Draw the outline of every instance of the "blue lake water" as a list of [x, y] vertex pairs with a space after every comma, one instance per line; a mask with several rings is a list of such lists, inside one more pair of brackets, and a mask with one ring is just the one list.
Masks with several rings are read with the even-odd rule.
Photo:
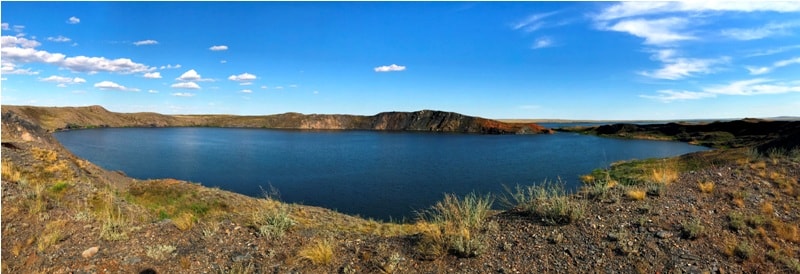
[[318, 131], [212, 128], [107, 128], [58, 132], [55, 137], [75, 154], [110, 170], [120, 170], [135, 178], [177, 178], [257, 197], [271, 186], [279, 190], [281, 200], [334, 209], [345, 213], [380, 219], [414, 218], [414, 211], [427, 208], [442, 198], [444, 193], [466, 194], [473, 191], [480, 193], [503, 193], [503, 185], [529, 184], [560, 178], [572, 188], [579, 186], [578, 176], [620, 160], [673, 156], [707, 149], [678, 142], [612, 139], [568, 133], [545, 135], [491, 135], [358, 131]]

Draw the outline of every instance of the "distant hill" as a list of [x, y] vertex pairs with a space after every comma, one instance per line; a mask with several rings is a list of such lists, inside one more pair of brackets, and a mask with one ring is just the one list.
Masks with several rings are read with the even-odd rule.
[[294, 129], [372, 130], [401, 131], [417, 131], [493, 134], [527, 134], [550, 133], [551, 131], [533, 123], [508, 123], [450, 112], [427, 110], [411, 112], [385, 112], [370, 116], [286, 113], [281, 114], [257, 116], [215, 115], [167, 115], [155, 113], [118, 113], [109, 111], [100, 106], [74, 107], [44, 107], [2, 105], [3, 118], [10, 112], [41, 124], [44, 129], [51, 131], [70, 129], [105, 127], [185, 127], [189, 126]]

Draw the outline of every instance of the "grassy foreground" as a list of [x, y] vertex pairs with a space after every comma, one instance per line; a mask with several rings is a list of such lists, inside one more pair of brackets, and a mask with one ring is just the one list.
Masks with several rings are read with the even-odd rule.
[[[661, 272], [800, 272], [800, 149], [759, 151], [750, 147], [714, 150], [671, 158], [620, 162], [583, 176], [584, 186], [578, 193], [566, 193], [558, 182], [510, 187], [508, 192], [482, 196], [473, 193], [464, 197], [448, 195], [411, 223], [387, 223], [344, 215], [327, 209], [284, 203], [270, 197], [253, 198], [174, 179], [135, 180], [116, 172], [107, 171], [69, 153], [33, 121], [4, 116], [2, 158], [2, 271], [10, 273], [133, 273], [151, 270], [163, 273], [420, 273]], [[492, 203], [502, 203], [508, 209], [500, 212], [490, 210]]]

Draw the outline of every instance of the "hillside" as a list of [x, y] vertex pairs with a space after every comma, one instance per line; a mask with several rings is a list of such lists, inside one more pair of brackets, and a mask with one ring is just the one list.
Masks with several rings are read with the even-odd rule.
[[[68, 152], [49, 133], [61, 124], [77, 124], [89, 121], [117, 126], [134, 126], [122, 122], [169, 122], [177, 117], [117, 114], [110, 120], [97, 108], [95, 114], [69, 110], [71, 117], [52, 116], [52, 112], [37, 107], [21, 113], [3, 107], [2, 120], [2, 273], [552, 273], [800, 273], [800, 149], [788, 143], [777, 143], [772, 132], [760, 132], [765, 138], [752, 138], [740, 135], [748, 146], [695, 153], [673, 158], [621, 162], [584, 176], [585, 186], [580, 192], [567, 196], [557, 185], [521, 186], [507, 195], [455, 197], [447, 196], [421, 218], [405, 224], [375, 222], [321, 208], [283, 203], [271, 196], [254, 198], [173, 179], [135, 180], [115, 171], [106, 171]], [[449, 121], [448, 114], [421, 115], [433, 122], [418, 123], [412, 114], [387, 114], [384, 128], [421, 128], [433, 124], [445, 124], [441, 128], [462, 128], [434, 121]], [[756, 122], [736, 124], [737, 128], [755, 134], [762, 125]], [[509, 204], [506, 211], [494, 211], [487, 209], [491, 201]], [[770, 143], [777, 144], [763, 154], [753, 148]]]
[[183, 127], [190, 126], [213, 127], [234, 127], [292, 129], [372, 130], [448, 132], [494, 134], [527, 134], [550, 133], [551, 131], [533, 123], [505, 123], [483, 118], [468, 116], [451, 112], [427, 110], [412, 112], [385, 112], [370, 116], [312, 114], [308, 115], [293, 113], [259, 116], [209, 115], [165, 115], [154, 113], [117, 113], [109, 111], [100, 106], [76, 107], [53, 107], [9, 106], [3, 105], [3, 110], [11, 111], [25, 118], [39, 122], [41, 126], [49, 131], [67, 129], [106, 127]]

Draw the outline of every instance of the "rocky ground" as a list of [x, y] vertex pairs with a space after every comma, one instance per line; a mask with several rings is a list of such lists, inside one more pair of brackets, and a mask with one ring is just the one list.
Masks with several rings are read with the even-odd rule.
[[[2, 271], [6, 273], [548, 273], [665, 273], [800, 273], [800, 156], [797, 150], [774, 150], [763, 152], [748, 148], [713, 150], [670, 159], [619, 163], [584, 178], [588, 185], [579, 193], [569, 196], [565, 206], [574, 211], [568, 219], [552, 222], [526, 204], [515, 204], [507, 211], [493, 211], [470, 226], [461, 226], [454, 232], [430, 219], [407, 224], [384, 223], [348, 216], [321, 208], [286, 204], [267, 198], [253, 198], [177, 180], [137, 181], [116, 172], [106, 171], [69, 153], [32, 120], [4, 115], [2, 133]], [[447, 235], [466, 241], [469, 253], [458, 252]], [[537, 206], [553, 205], [552, 200], [536, 200]]]

